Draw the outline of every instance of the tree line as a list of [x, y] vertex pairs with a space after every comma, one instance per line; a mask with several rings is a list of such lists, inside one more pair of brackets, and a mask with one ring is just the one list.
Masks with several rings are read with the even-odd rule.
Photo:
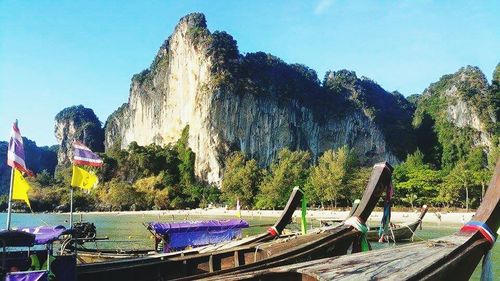
[[[248, 208], [266, 209], [283, 208], [293, 186], [299, 186], [304, 189], [310, 206], [326, 207], [351, 206], [353, 201], [360, 198], [368, 182], [372, 168], [360, 166], [355, 155], [346, 145], [335, 150], [326, 150], [314, 165], [310, 153], [306, 151], [291, 151], [285, 148], [278, 153], [277, 161], [266, 168], [260, 169], [254, 159], [247, 159], [242, 152], [235, 152], [227, 159], [225, 173], [221, 188], [221, 198], [233, 206], [238, 198], [242, 204]], [[395, 167], [393, 174], [393, 184], [395, 191], [394, 204], [401, 206], [412, 207], [420, 206], [425, 204], [438, 207], [476, 208], [480, 204], [494, 169], [497, 153], [492, 152], [489, 159], [481, 148], [474, 148], [467, 158], [460, 159], [453, 168], [443, 169], [436, 169], [431, 165], [424, 162], [424, 156], [419, 150], [407, 156], [406, 160]]]
[[[346, 146], [325, 151], [315, 162], [309, 151], [292, 151], [286, 148], [279, 151], [275, 162], [264, 168], [260, 167], [255, 159], [248, 158], [240, 151], [233, 152], [225, 161], [224, 174], [220, 189], [197, 179], [194, 173], [195, 155], [188, 146], [189, 127], [186, 127], [177, 143], [164, 146], [154, 145], [140, 146], [133, 141], [126, 149], [113, 148], [101, 155], [104, 161], [103, 168], [93, 170], [99, 176], [99, 185], [88, 193], [76, 188], [74, 196], [74, 209], [82, 211], [108, 211], [197, 208], [214, 204], [235, 206], [238, 199], [244, 209], [276, 209], [283, 208], [293, 187], [298, 186], [305, 190], [309, 206], [320, 208], [350, 207], [355, 199], [360, 199], [373, 168], [360, 165], [355, 153]], [[480, 204], [493, 170], [497, 153], [492, 152], [488, 160], [482, 149], [476, 148], [466, 158], [460, 159], [454, 167], [446, 169], [438, 169], [424, 161], [425, 157], [419, 150], [407, 156], [406, 160], [395, 167], [393, 174], [393, 184], [395, 189], [394, 204], [413, 208], [424, 204], [440, 207], [476, 208]], [[58, 167], [53, 178], [47, 171], [40, 172], [31, 182], [33, 187], [29, 194], [33, 211], [67, 211], [69, 207], [69, 185], [71, 178], [71, 167]], [[5, 208], [7, 199], [4, 195], [0, 200], [0, 207]]]

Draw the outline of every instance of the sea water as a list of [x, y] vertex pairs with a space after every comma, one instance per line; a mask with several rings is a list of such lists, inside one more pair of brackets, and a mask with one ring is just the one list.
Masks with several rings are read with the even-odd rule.
[[[207, 217], [179, 215], [167, 215], [135, 214], [114, 212], [112, 213], [88, 214], [73, 214], [73, 221], [77, 222], [81, 220], [94, 223], [97, 230], [97, 237], [106, 237], [109, 239], [98, 243], [97, 245], [89, 245], [89, 247], [97, 247], [103, 249], [152, 249], [154, 246], [154, 241], [152, 236], [143, 224], [148, 222], [157, 221], [202, 220], [235, 218], [226, 216], [216, 217]], [[12, 227], [50, 225], [58, 225], [69, 226], [69, 214], [18, 214], [16, 213], [12, 215]], [[419, 241], [431, 239], [449, 235], [457, 231], [462, 226], [459, 224], [438, 224], [424, 223], [422, 229], [417, 230], [414, 237], [415, 241]], [[242, 231], [242, 236], [249, 236], [265, 232], [269, 226], [273, 224], [276, 218], [272, 218], [255, 216], [256, 217], [243, 217], [252, 226]], [[492, 253], [494, 280], [500, 280], [500, 246], [497, 241]], [[391, 247], [396, 247], [404, 243], [395, 244], [391, 243], [372, 243], [372, 248], [377, 249]], [[294, 219], [294, 222], [287, 227], [293, 231], [300, 231], [299, 219]], [[479, 280], [481, 272], [481, 262], [476, 269], [470, 280]], [[0, 213], [0, 222], [6, 222], [6, 213]], [[309, 222], [309, 227], [316, 227], [320, 224], [316, 221]]]

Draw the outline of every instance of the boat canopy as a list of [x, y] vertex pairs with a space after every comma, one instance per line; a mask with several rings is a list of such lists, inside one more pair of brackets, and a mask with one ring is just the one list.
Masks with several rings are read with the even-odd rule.
[[241, 235], [241, 228], [248, 228], [249, 226], [245, 220], [237, 219], [230, 219], [228, 220], [187, 221], [166, 223], [154, 222], [150, 222], [147, 226], [152, 232], [160, 235], [166, 238], [169, 250], [176, 249], [176, 250], [183, 249], [187, 247], [195, 247], [218, 243], [234, 239]]
[[248, 223], [244, 220], [238, 219], [230, 219], [228, 220], [218, 220], [196, 221], [187, 221], [167, 223], [155, 222], [149, 223], [149, 227], [156, 233], [164, 235], [165, 234], [169, 234], [182, 232], [205, 231], [218, 231], [232, 229], [247, 228], [249, 227]]
[[11, 247], [20, 247], [25, 246], [29, 247], [33, 245], [35, 240], [35, 235], [23, 231], [17, 230], [2, 230], [0, 233], [0, 246]]
[[21, 246], [25, 246], [42, 245], [47, 244], [59, 239], [61, 235], [72, 233], [70, 229], [66, 229], [64, 226], [60, 225], [58, 226], [50, 226], [28, 227], [18, 227], [11, 230], [4, 230], [0, 231], [0, 241], [5, 241], [6, 246], [12, 246], [10, 247]]

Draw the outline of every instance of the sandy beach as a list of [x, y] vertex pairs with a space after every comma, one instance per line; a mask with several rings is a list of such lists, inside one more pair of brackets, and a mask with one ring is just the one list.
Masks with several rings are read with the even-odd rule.
[[[135, 215], [133, 216], [149, 215], [161, 217], [184, 216], [188, 220], [190, 216], [197, 217], [236, 217], [236, 210], [228, 210], [224, 208], [213, 208], [211, 209], [175, 210], [160, 210], [138, 211], [106, 212], [86, 212], [80, 214], [87, 215], [107, 215], [111, 214], [120, 215]], [[443, 212], [433, 211], [431, 207], [423, 220], [424, 223], [428, 222], [430, 223], [463, 224], [473, 218], [474, 212]], [[319, 210], [308, 210], [307, 215], [308, 220], [329, 219], [340, 220], [344, 219], [348, 215], [349, 211]], [[264, 217], [275, 218], [281, 216], [282, 210], [242, 210], [241, 215], [243, 219], [248, 218], [255, 218]], [[412, 212], [392, 212], [390, 221], [398, 223], [411, 222], [417, 219], [420, 213], [419, 209]], [[373, 211], [369, 219], [370, 222], [379, 222], [382, 216], [382, 211]], [[298, 209], [294, 214], [294, 219], [299, 218], [301, 213]], [[81, 213], [75, 212], [74, 215], [77, 216]]]

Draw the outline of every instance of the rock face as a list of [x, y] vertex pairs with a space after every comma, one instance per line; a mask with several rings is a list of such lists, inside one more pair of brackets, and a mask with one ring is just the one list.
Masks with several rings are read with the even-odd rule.
[[58, 165], [62, 165], [62, 166], [70, 164], [73, 157], [73, 153], [72, 144], [74, 140], [80, 141], [96, 152], [104, 152], [104, 132], [101, 127], [101, 123], [95, 114], [92, 109], [86, 108], [81, 105], [65, 108], [55, 116], [55, 135], [59, 145], [57, 156]]
[[[425, 155], [433, 155], [434, 159], [427, 159], [431, 162], [437, 162], [444, 166], [453, 165], [457, 159], [463, 158], [471, 148], [481, 147], [487, 154], [498, 145], [499, 128], [498, 124], [499, 100], [499, 93], [495, 85], [495, 78], [490, 86], [485, 76], [478, 67], [467, 66], [453, 74], [445, 75], [437, 82], [430, 85], [418, 100], [414, 120], [417, 131], [421, 129], [423, 135], [416, 133], [419, 140], [419, 147], [422, 147]], [[424, 151], [429, 147], [434, 148], [434, 151]], [[435, 133], [434, 137], [430, 136], [431, 132]]]
[[[268, 54], [258, 53], [243, 55], [239, 54], [235, 39], [223, 32], [209, 33], [203, 14], [190, 14], [180, 20], [173, 33], [161, 47], [150, 68], [134, 76], [131, 83], [129, 100], [108, 118], [105, 127], [105, 145], [107, 149], [116, 146], [124, 148], [134, 140], [140, 145], [172, 143], [179, 138], [183, 129], [189, 125], [189, 145], [196, 155], [195, 172], [198, 177], [212, 183], [218, 183], [221, 179], [224, 160], [228, 153], [237, 149], [254, 158], [263, 166], [271, 163], [280, 149], [285, 147], [310, 150], [315, 158], [328, 149], [337, 148], [346, 144], [353, 148], [366, 164], [384, 160], [395, 163], [416, 146], [411, 143], [397, 146], [397, 141], [387, 139], [387, 132], [391, 131], [391, 124], [398, 124], [411, 133], [411, 116], [413, 108], [401, 95], [387, 92], [370, 80], [363, 78], [359, 80], [352, 71], [344, 78], [344, 72], [328, 73], [321, 85], [314, 71], [302, 65], [288, 64]], [[397, 107], [396, 112], [405, 116], [385, 116], [389, 113], [373, 100], [373, 96]], [[63, 133], [74, 130], [70, 121], [56, 126], [62, 148], [66, 142]], [[67, 152], [60, 155], [60, 161], [66, 161]]]

